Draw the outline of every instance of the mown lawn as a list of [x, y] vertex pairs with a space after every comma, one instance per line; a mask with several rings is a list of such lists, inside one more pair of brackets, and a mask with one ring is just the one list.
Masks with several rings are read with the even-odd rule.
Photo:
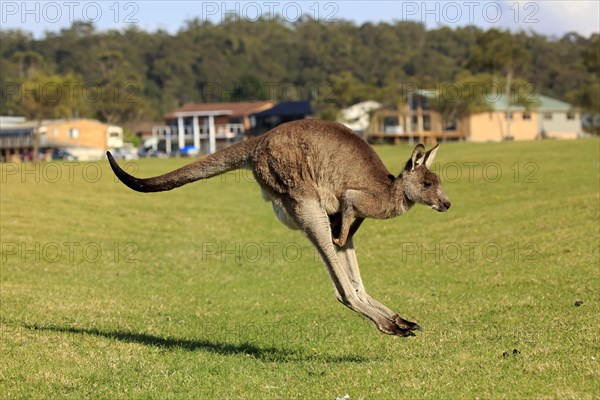
[[[442, 215], [422, 206], [395, 220], [365, 222], [355, 239], [364, 280], [372, 295], [425, 328], [413, 338], [382, 336], [371, 323], [337, 303], [325, 269], [304, 237], [279, 223], [248, 173], [232, 173], [165, 193], [139, 194], [116, 182], [106, 163], [2, 164], [1, 169], [1, 329], [0, 398], [212, 398], [235, 399], [286, 398], [334, 399], [349, 394], [351, 399], [436, 398], [599, 398], [600, 394], [600, 198], [600, 141], [592, 140], [489, 144], [443, 144], [436, 165], [452, 203], [451, 211]], [[142, 177], [167, 172], [189, 159], [130, 161], [128, 168]], [[411, 150], [406, 146], [376, 148], [392, 172], [398, 172]]]

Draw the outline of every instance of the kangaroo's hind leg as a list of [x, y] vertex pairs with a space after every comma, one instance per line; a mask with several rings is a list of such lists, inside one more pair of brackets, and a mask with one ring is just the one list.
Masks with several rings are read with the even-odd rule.
[[352, 310], [368, 318], [375, 323], [379, 330], [387, 334], [407, 336], [413, 334], [409, 330], [401, 328], [393, 321], [381, 314], [381, 311], [360, 299], [347, 273], [347, 269], [338, 257], [332, 239], [329, 217], [317, 200], [308, 200], [304, 199], [299, 201], [287, 200], [286, 205], [288, 212], [296, 222], [296, 224], [310, 240], [317, 249], [326, 266], [334, 287], [337, 299]]
[[387, 318], [395, 322], [400, 328], [410, 330], [420, 330], [419, 324], [406, 320], [383, 304], [369, 295], [364, 286], [361, 276], [352, 237], [350, 235], [344, 247], [338, 247], [336, 250], [341, 263], [342, 263], [359, 298], [364, 302], [372, 306], [378, 310]]
[[[420, 326], [413, 322], [406, 320], [383, 304], [369, 295], [364, 287], [360, 273], [359, 267], [353, 242], [353, 237], [356, 232], [364, 220], [363, 218], [357, 218], [352, 223], [348, 231], [348, 237], [345, 245], [341, 247], [337, 246], [336, 250], [339, 259], [346, 271], [347, 275], [350, 279], [351, 283], [356, 291], [359, 298], [364, 302], [376, 308], [387, 318], [393, 320], [400, 328], [411, 330], [421, 330]], [[332, 233], [334, 237], [339, 235], [342, 223], [342, 215], [339, 213], [329, 216]]]

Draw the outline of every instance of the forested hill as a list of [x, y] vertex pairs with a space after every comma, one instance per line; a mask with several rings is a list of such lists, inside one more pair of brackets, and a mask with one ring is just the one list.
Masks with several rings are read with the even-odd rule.
[[404, 84], [431, 85], [469, 79], [502, 79], [510, 73], [513, 80], [533, 83], [537, 91], [575, 104], [586, 109], [598, 109], [599, 34], [583, 37], [573, 33], [560, 38], [551, 38], [530, 32], [513, 33], [469, 27], [426, 29], [422, 24], [411, 22], [384, 23], [359, 25], [349, 22], [328, 23], [305, 19], [293, 25], [277, 20], [250, 22], [230, 20], [217, 24], [192, 19], [175, 35], [162, 31], [146, 32], [133, 27], [123, 31], [97, 31], [90, 23], [76, 22], [70, 28], [36, 39], [24, 31], [1, 31], [1, 46], [2, 114], [33, 114], [38, 108], [27, 104], [27, 94], [39, 89], [27, 88], [27, 83], [36, 82], [43, 86], [53, 82], [74, 89], [85, 88], [83, 99], [74, 96], [61, 112], [119, 122], [136, 119], [155, 118], [185, 102], [232, 101], [268, 99], [281, 100], [308, 98], [323, 109], [334, 109], [367, 99], [390, 100]]

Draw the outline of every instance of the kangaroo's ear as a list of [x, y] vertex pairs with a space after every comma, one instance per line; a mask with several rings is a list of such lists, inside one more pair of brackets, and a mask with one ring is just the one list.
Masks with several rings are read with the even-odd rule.
[[423, 163], [425, 159], [425, 148], [423, 144], [418, 144], [414, 149], [410, 159], [407, 162], [404, 169], [405, 171], [410, 172], [414, 171], [415, 168]]
[[426, 168], [427, 167], [429, 169], [433, 163], [433, 161], [439, 148], [439, 144], [438, 144], [425, 153], [425, 158], [424, 156]]

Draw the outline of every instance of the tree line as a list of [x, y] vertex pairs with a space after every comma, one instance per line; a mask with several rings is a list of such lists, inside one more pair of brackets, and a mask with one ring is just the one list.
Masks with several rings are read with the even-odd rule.
[[[39, 40], [27, 32], [18, 30], [0, 30], [0, 60], [2, 100], [0, 110], [1, 115], [25, 115], [31, 118], [66, 117], [91, 117], [113, 123], [123, 123], [141, 120], [159, 120], [162, 114], [188, 102], [250, 101], [271, 99], [276, 101], [310, 99], [322, 118], [333, 118], [339, 109], [360, 101], [372, 99], [388, 104], [400, 104], [407, 88], [435, 88], [441, 85], [453, 85], [454, 90], [472, 90], [479, 83], [487, 83], [489, 88], [519, 97], [519, 91], [533, 91], [569, 102], [584, 111], [597, 113], [600, 106], [599, 61], [600, 37], [596, 32], [587, 38], [570, 32], [559, 38], [541, 35], [534, 32], [512, 32], [495, 29], [484, 30], [474, 26], [428, 29], [418, 22], [366, 23], [359, 25], [346, 21], [328, 23], [306, 17], [292, 24], [282, 20], [272, 19], [255, 22], [229, 19], [217, 24], [196, 19], [187, 21], [175, 35], [162, 31], [148, 32], [132, 26], [124, 30], [97, 31], [92, 23], [77, 22], [58, 32], [48, 32]], [[452, 114], [470, 112], [478, 107], [478, 102], [471, 98], [463, 103], [446, 99], [438, 101], [439, 110]]]

